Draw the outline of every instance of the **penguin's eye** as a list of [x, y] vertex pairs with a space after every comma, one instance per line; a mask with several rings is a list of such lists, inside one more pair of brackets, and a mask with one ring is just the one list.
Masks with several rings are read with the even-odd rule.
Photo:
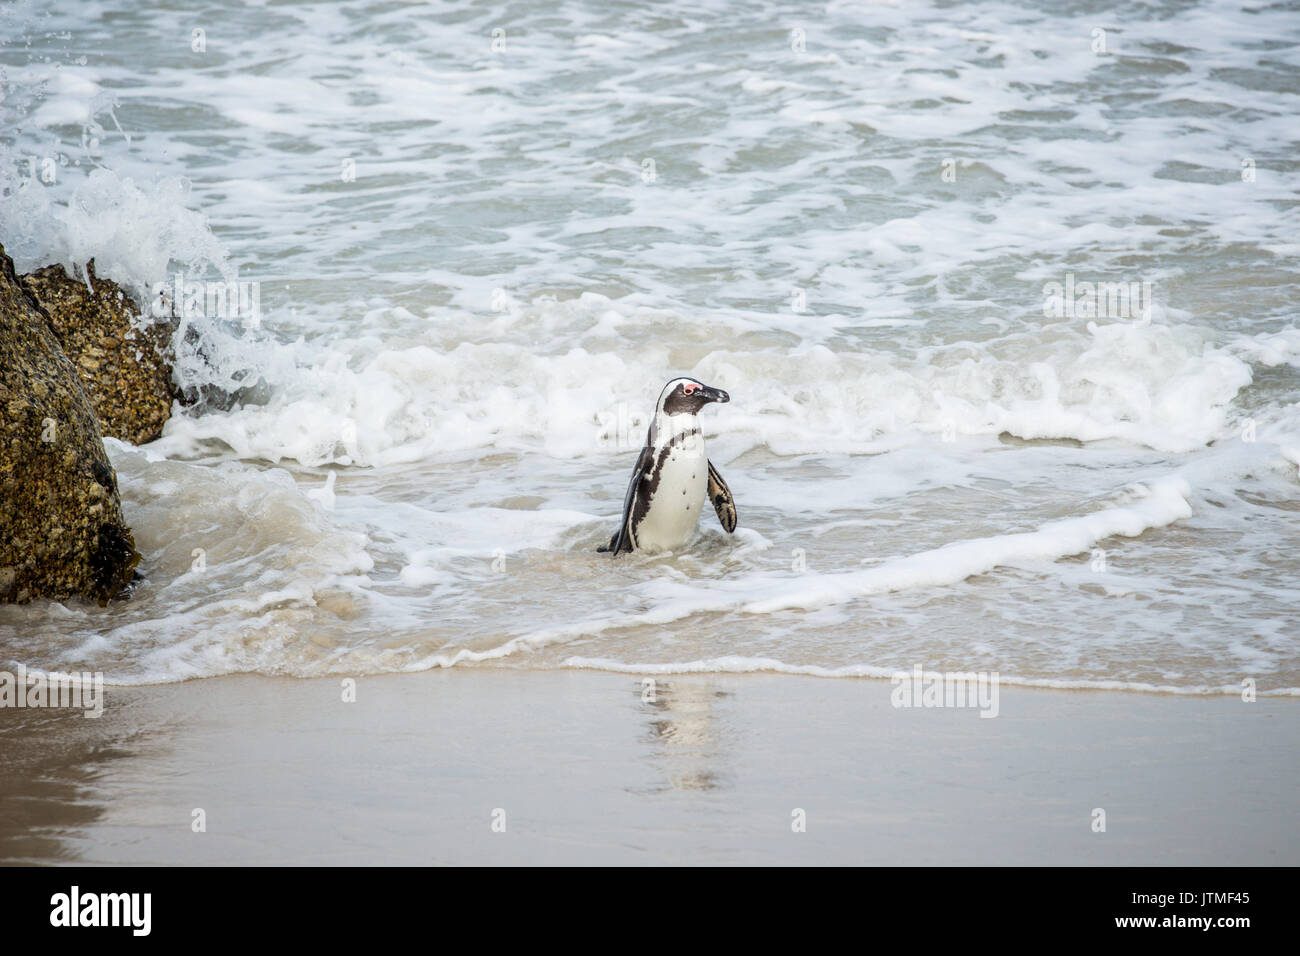
[[692, 395], [700, 386], [694, 383], [687, 383], [682, 386], [682, 390], [685, 395]]

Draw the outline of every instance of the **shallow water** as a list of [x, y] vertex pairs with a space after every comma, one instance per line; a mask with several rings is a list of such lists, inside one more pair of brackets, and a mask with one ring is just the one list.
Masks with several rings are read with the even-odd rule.
[[[181, 361], [181, 383], [237, 393], [235, 406], [181, 409], [160, 440], [138, 450], [108, 441], [146, 576], [132, 599], [103, 609], [75, 602], [0, 608], [1, 656], [34, 667], [103, 670], [111, 682], [148, 683], [244, 671], [307, 676], [455, 666], [594, 667], [643, 673], [770, 669], [833, 676], [880, 676], [914, 667], [999, 671], [1004, 682], [1236, 693], [1252, 677], [1263, 693], [1300, 694], [1296, 621], [1300, 375], [1296, 230], [1300, 17], [1283, 6], [1040, 4], [514, 4], [494, 12], [466, 4], [210, 4], [203, 9], [112, 3], [10, 5], [1, 14], [0, 239], [22, 269], [95, 257], [98, 271], [145, 293], [174, 276], [260, 282], [261, 322], [194, 317], [204, 347]], [[706, 514], [697, 542], [681, 554], [610, 559], [593, 551], [610, 535], [658, 387], [681, 372], [728, 390], [733, 402], [703, 412], [709, 455], [735, 492], [741, 527], [730, 537]], [[1149, 284], [1149, 298], [1053, 313], [1050, 295], [1086, 282]]]

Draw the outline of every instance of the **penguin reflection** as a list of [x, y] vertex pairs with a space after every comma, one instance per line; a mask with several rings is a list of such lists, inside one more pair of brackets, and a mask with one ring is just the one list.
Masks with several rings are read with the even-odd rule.
[[712, 790], [724, 785], [718, 766], [724, 750], [714, 709], [717, 699], [727, 696], [725, 692], [716, 691], [708, 681], [677, 679], [670, 684], [660, 680], [642, 685], [642, 704], [650, 709], [649, 738], [654, 748], [655, 761], [666, 775], [665, 784], [658, 790]]

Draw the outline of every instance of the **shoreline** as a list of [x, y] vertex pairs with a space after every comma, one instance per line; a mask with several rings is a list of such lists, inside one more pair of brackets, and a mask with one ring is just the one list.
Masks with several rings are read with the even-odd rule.
[[[920, 665], [894, 670], [873, 665], [849, 665], [842, 668], [828, 668], [817, 665], [789, 665], [782, 662], [740, 658], [693, 661], [682, 664], [624, 664], [620, 662], [574, 658], [557, 665], [531, 665], [470, 662], [464, 664], [436, 665], [410, 670], [381, 671], [359, 675], [343, 672], [308, 676], [243, 672], [191, 676], [172, 680], [128, 682], [102, 678], [102, 686], [107, 689], [174, 687], [203, 681], [245, 677], [297, 681], [336, 681], [350, 676], [359, 679], [406, 676], [455, 670], [465, 673], [492, 671], [551, 674], [589, 673], [641, 678], [658, 678], [771, 676], [833, 681], [877, 681], [894, 682], [900, 677], [912, 677]], [[1040, 691], [1116, 693], [1156, 697], [1243, 700], [1244, 686], [1226, 685], [1220, 687], [1161, 685], [1139, 682], [1009, 677], [997, 671], [923, 667], [925, 675], [995, 679], [1001, 687]], [[78, 677], [86, 679], [103, 673], [82, 668], [67, 671], [30, 667], [20, 661], [0, 666], [0, 691], [4, 690], [3, 678], [26, 675], [28, 680]], [[1300, 699], [1300, 687], [1271, 688], [1255, 685], [1250, 691], [1256, 699]], [[0, 694], [0, 709], [24, 709], [23, 704], [8, 704]]]
[[891, 708], [887, 682], [790, 680], [787, 674], [697, 674], [656, 677], [651, 695], [640, 678], [606, 672], [475, 667], [357, 678], [348, 704], [343, 679], [231, 676], [160, 685], [111, 686], [98, 720], [67, 711], [0, 709], [0, 729], [11, 770], [0, 784], [0, 863], [120, 865], [608, 864], [1269, 865], [1300, 863], [1300, 836], [1292, 825], [1300, 776], [1300, 726], [1285, 700], [1220, 697], [1003, 687], [997, 719], [982, 719], [975, 708]]

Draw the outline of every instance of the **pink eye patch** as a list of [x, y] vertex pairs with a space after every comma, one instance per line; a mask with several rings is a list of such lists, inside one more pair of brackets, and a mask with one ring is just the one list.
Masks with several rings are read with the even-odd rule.
[[691, 383], [687, 383], [683, 385], [683, 393], [686, 395], [691, 395], [701, 387], [697, 384]]

